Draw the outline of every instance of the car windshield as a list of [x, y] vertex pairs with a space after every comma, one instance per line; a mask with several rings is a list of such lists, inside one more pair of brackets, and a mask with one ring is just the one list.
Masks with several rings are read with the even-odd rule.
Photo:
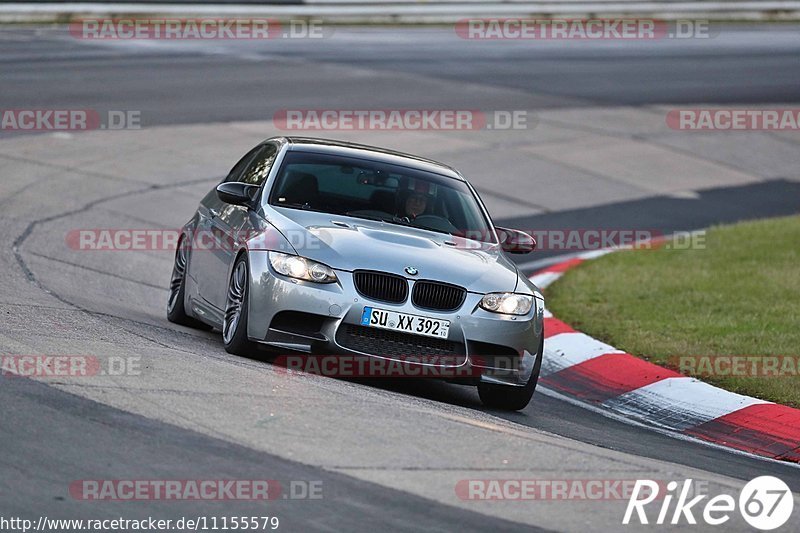
[[413, 168], [358, 158], [303, 152], [289, 152], [284, 159], [270, 196], [270, 204], [274, 206], [315, 211], [408, 226], [485, 242], [495, 242], [489, 223], [470, 188], [460, 180]]

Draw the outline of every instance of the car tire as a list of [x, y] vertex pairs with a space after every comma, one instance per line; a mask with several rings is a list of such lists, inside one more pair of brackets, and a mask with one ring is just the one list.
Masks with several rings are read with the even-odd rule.
[[477, 387], [480, 398], [484, 406], [498, 409], [515, 411], [523, 409], [529, 404], [535, 391], [538, 381], [543, 356], [544, 336], [543, 332], [534, 368], [532, 372], [531, 376], [525, 386], [521, 386], [502, 385], [487, 383], [479, 383]]
[[249, 266], [245, 255], [243, 253], [236, 261], [229, 280], [222, 331], [225, 350], [229, 353], [242, 356], [252, 356], [257, 352], [256, 344], [248, 339], [247, 330], [249, 299]]
[[167, 304], [167, 318], [169, 321], [177, 324], [202, 330], [209, 330], [213, 327], [191, 317], [186, 313], [185, 304], [185, 297], [186, 271], [188, 255], [188, 249], [183, 239], [179, 243], [176, 251], [169, 291], [169, 296]]

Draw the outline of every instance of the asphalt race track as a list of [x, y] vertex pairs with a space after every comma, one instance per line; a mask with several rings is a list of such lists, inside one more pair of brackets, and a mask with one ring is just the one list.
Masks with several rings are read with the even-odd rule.
[[[484, 409], [474, 389], [429, 380], [357, 381], [283, 374], [266, 360], [236, 358], [224, 352], [220, 336], [168, 324], [164, 311], [172, 257], [170, 251], [86, 252], [68, 247], [66, 233], [80, 228], [177, 228], [188, 219], [200, 199], [244, 152], [261, 139], [284, 133], [271, 122], [276, 112], [288, 109], [439, 109], [524, 110], [533, 120], [525, 131], [395, 132], [332, 132], [323, 134], [420, 153], [458, 166], [477, 186], [498, 224], [526, 229], [645, 228], [666, 233], [800, 211], [800, 135], [796, 132], [687, 133], [667, 129], [664, 115], [672, 108], [711, 105], [794, 107], [800, 99], [800, 27], [785, 24], [759, 27], [728, 26], [710, 40], [583, 43], [465, 42], [446, 29], [337, 28], [328, 39], [258, 42], [81, 42], [59, 28], [0, 28], [0, 108], [134, 110], [141, 113], [141, 130], [43, 133], [0, 132], [0, 354], [81, 354], [134, 359], [142, 365], [140, 374], [31, 380], [0, 376], [0, 430], [4, 451], [0, 472], [3, 516], [70, 518], [276, 515], [285, 530], [554, 530], [613, 529], [620, 525], [626, 501], [481, 502], [458, 499], [455, 488], [459, 480], [492, 478], [704, 480], [712, 490], [735, 492], [749, 479], [771, 473], [787, 482], [800, 503], [800, 468], [671, 437], [606, 417], [539, 390], [526, 410], [508, 414]], [[276, 479], [284, 486], [311, 481], [323, 486], [322, 499], [287, 498], [269, 502], [83, 502], [70, 495], [69, 484], [82, 479]], [[527, 269], [566, 250], [546, 250], [517, 259]], [[748, 530], [738, 517], [726, 529]]]

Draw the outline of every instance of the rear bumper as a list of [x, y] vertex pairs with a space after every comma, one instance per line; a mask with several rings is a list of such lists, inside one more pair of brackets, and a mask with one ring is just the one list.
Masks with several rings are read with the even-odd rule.
[[[249, 301], [248, 337], [254, 341], [274, 346], [326, 356], [345, 355], [355, 360], [364, 357], [383, 362], [379, 364], [374, 362], [366, 368], [377, 376], [387, 368], [389, 377], [396, 377], [402, 366], [411, 377], [427, 376], [464, 382], [487, 382], [512, 385], [524, 385], [530, 377], [535, 365], [542, 332], [543, 306], [539, 300], [528, 316], [512, 317], [488, 312], [478, 306], [482, 295], [469, 293], [460, 309], [452, 312], [440, 312], [418, 309], [409, 301], [399, 304], [371, 301], [360, 296], [354, 287], [352, 273], [336, 270], [338, 282], [324, 285], [290, 279], [276, 273], [270, 268], [267, 252], [250, 252], [251, 291]], [[449, 335], [446, 341], [359, 326], [365, 305], [409, 314], [429, 316], [450, 321]]]

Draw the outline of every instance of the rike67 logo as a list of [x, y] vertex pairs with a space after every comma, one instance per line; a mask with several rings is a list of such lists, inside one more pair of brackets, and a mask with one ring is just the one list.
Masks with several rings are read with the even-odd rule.
[[[734, 516], [738, 504], [738, 511], [746, 522], [754, 528], [764, 531], [774, 530], [786, 524], [791, 518], [794, 502], [791, 490], [782, 480], [772, 476], [762, 476], [749, 481], [739, 493], [738, 500], [727, 494], [722, 494], [712, 497], [705, 502], [709, 495], [693, 495], [692, 479], [685, 480], [680, 488], [677, 481], [668, 482], [665, 493], [659, 490], [664, 485], [650, 480], [637, 480], [630, 498], [623, 520], [625, 525], [637, 522], [641, 524], [698, 524], [698, 516], [708, 525], [719, 526], [725, 524]], [[654, 522], [652, 514], [648, 517], [645, 507], [654, 502], [659, 502], [658, 514]]]

